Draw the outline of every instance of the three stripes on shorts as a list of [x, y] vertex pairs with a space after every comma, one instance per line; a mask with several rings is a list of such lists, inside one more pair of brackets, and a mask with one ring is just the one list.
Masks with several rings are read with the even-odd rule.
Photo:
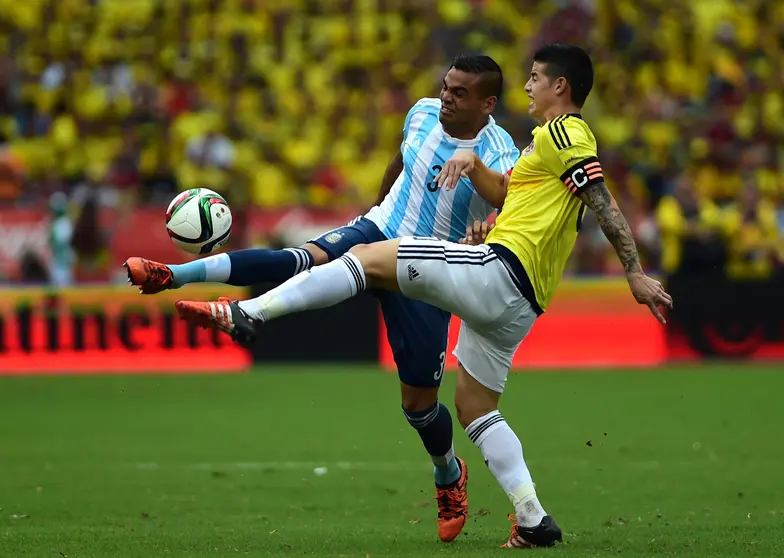
[[451, 247], [454, 245], [441, 242], [426, 243], [420, 238], [416, 244], [407, 244], [401, 243], [398, 249], [398, 259], [427, 260], [437, 260], [444, 261], [450, 264], [475, 265], [482, 266], [499, 258], [493, 251], [488, 252], [474, 247]]

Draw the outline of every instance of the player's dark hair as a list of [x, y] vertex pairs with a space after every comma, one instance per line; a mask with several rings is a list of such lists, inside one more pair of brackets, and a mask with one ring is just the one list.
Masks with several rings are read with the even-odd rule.
[[477, 85], [478, 93], [485, 98], [494, 96], [500, 99], [503, 89], [503, 76], [501, 68], [491, 57], [483, 55], [462, 55], [456, 57], [453, 62], [451, 68], [467, 73], [481, 75]]
[[568, 82], [571, 89], [571, 100], [578, 108], [582, 108], [593, 86], [594, 74], [591, 58], [583, 49], [578, 46], [565, 43], [550, 43], [537, 50], [533, 57], [534, 62], [546, 64], [545, 73], [550, 80], [562, 77]]

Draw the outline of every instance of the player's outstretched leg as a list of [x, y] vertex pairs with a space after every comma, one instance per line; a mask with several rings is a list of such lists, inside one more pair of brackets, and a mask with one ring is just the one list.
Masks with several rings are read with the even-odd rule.
[[234, 339], [246, 344], [252, 344], [253, 338], [242, 333], [239, 340], [237, 330], [255, 322], [264, 323], [292, 313], [332, 306], [356, 295], [370, 286], [394, 291], [398, 289], [396, 269], [398, 240], [391, 240], [367, 245], [355, 246], [350, 252], [327, 264], [313, 268], [292, 278], [257, 298], [239, 302], [223, 300], [210, 302], [190, 301], [178, 301], [175, 306], [181, 318], [201, 326], [221, 330], [231, 334]]
[[513, 548], [548, 547], [562, 540], [562, 533], [551, 516], [547, 515], [538, 499], [531, 476], [524, 459], [521, 442], [506, 422], [497, 408], [500, 392], [492, 391], [475, 380], [461, 364], [458, 373], [456, 403], [459, 419], [471, 441], [480, 449], [487, 465], [514, 506], [516, 513], [512, 518], [515, 522], [508, 540], [502, 547]]
[[137, 257], [130, 258], [124, 263], [130, 284], [137, 286], [142, 294], [154, 294], [163, 290], [179, 288], [189, 283], [204, 282], [224, 283], [236, 286], [247, 286], [261, 282], [281, 282], [320, 263], [327, 262], [327, 255], [319, 248], [310, 244], [300, 248], [289, 248], [281, 250], [254, 249], [240, 250], [223, 253], [178, 265], [165, 264]]

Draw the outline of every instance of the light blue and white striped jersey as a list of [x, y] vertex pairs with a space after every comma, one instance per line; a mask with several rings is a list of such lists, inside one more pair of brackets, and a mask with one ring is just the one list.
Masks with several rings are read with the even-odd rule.
[[449, 191], [435, 186], [434, 179], [448, 159], [458, 150], [473, 150], [489, 168], [504, 174], [513, 168], [520, 154], [510, 135], [490, 117], [489, 122], [473, 140], [462, 140], [451, 137], [444, 130], [439, 120], [441, 101], [437, 98], [423, 98], [414, 105], [406, 117], [401, 151], [403, 156], [404, 168], [382, 203], [369, 211], [366, 217], [377, 225], [388, 239], [406, 236], [430, 236], [455, 242], [465, 235], [467, 223], [477, 220], [484, 221], [495, 209], [478, 195], [468, 179], [462, 178], [457, 187]]

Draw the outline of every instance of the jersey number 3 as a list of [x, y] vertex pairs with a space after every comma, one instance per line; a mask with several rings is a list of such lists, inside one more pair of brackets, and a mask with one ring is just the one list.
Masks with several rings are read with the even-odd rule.
[[431, 169], [433, 173], [431, 180], [427, 183], [426, 187], [428, 191], [433, 192], [437, 191], [438, 187], [434, 180], [434, 179], [442, 169], [442, 166], [438, 165], [434, 165]]

